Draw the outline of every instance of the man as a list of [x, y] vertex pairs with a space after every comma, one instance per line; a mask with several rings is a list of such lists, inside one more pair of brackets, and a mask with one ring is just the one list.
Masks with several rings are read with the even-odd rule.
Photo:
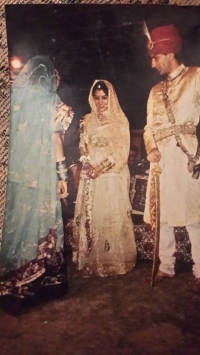
[[[193, 292], [200, 292], [200, 195], [199, 160], [198, 140], [196, 136], [196, 127], [199, 123], [200, 109], [200, 68], [186, 67], [180, 62], [180, 52], [182, 44], [182, 40], [175, 26], [171, 24], [166, 26], [157, 27], [150, 33], [148, 44], [148, 51], [152, 65], [161, 75], [166, 74], [167, 78], [153, 87], [150, 93], [147, 106], [147, 122], [144, 133], [144, 140], [147, 153], [147, 158], [151, 163], [151, 169], [158, 163], [162, 170], [160, 177], [160, 240], [159, 251], [160, 265], [155, 281], [161, 281], [166, 278], [172, 278], [175, 274], [174, 268], [175, 260], [174, 254], [175, 250], [174, 226], [185, 226], [188, 232], [191, 243], [192, 258], [194, 262], [193, 269], [195, 280], [193, 288]], [[145, 222], [150, 223], [151, 207], [150, 195], [151, 177], [151, 171], [148, 184], [144, 218]]]

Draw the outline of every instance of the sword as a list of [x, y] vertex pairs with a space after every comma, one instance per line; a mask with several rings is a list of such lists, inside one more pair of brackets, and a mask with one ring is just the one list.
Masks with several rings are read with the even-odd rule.
[[162, 171], [163, 170], [159, 167], [158, 162], [152, 170], [151, 195], [150, 199], [151, 213], [151, 222], [152, 230], [154, 230], [154, 249], [153, 258], [152, 273], [151, 277], [150, 288], [153, 288], [158, 264], [159, 247], [160, 235], [160, 175]]

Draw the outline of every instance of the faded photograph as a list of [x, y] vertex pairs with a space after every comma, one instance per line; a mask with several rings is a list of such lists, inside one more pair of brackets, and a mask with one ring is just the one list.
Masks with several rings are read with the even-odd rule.
[[[174, 267], [176, 260], [194, 262], [195, 291], [200, 291], [200, 256], [199, 223], [200, 193], [198, 136], [199, 111], [200, 31], [199, 8], [182, 8], [166, 6], [93, 5], [7, 5], [5, 9], [6, 17], [11, 92], [10, 97], [10, 123], [9, 158], [5, 212], [0, 257], [0, 295], [13, 295], [19, 298], [33, 295], [42, 288], [49, 287], [67, 293], [67, 259], [74, 264], [82, 277], [118, 275], [134, 272], [137, 259], [153, 260], [154, 234], [150, 226], [160, 225], [160, 257], [161, 265], [155, 277], [158, 282], [175, 275]], [[151, 187], [155, 167], [159, 167], [160, 197], [159, 212], [161, 219], [156, 221], [155, 209], [151, 207], [155, 200], [155, 191]], [[166, 233], [169, 242], [170, 246], [166, 245]], [[161, 252], [168, 248], [168, 254]], [[188, 244], [192, 244], [192, 254]], [[177, 234], [181, 242], [177, 243]]]

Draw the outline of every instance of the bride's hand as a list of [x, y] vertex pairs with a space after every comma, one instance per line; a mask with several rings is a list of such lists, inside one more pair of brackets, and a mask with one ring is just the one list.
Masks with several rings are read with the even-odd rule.
[[99, 165], [97, 165], [94, 169], [96, 176], [96, 177], [102, 174], [102, 171], [100, 163]]
[[93, 169], [89, 174], [89, 176], [91, 179], [95, 179], [102, 174], [102, 172], [101, 165], [98, 165], [94, 168]]
[[85, 163], [83, 168], [85, 171], [88, 178], [95, 179], [97, 177], [95, 171], [94, 167], [88, 162], [86, 163]]

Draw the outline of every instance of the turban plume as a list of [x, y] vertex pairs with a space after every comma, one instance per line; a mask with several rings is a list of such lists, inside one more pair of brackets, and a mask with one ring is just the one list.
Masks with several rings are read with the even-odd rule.
[[182, 40], [176, 27], [172, 24], [168, 25], [155, 28], [150, 34], [150, 36], [151, 40], [148, 40], [148, 42], [147, 46], [148, 52], [151, 57], [157, 54], [161, 54], [176, 53], [180, 52], [182, 45]]

